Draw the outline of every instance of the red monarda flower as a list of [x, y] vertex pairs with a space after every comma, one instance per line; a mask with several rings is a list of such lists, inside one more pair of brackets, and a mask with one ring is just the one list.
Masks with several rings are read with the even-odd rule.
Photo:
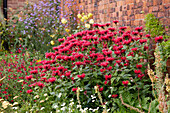
[[141, 74], [142, 73], [141, 70], [134, 70], [135, 74]]
[[142, 65], [140, 64], [138, 64], [140, 65], [136, 64], [136, 68], [141, 69], [142, 67]]
[[137, 51], [138, 48], [133, 48], [130, 50], [134, 51]]
[[148, 34], [147, 33], [146, 37], [149, 38], [152, 36]]
[[99, 91], [102, 92], [103, 91], [103, 87], [99, 88]]
[[122, 81], [122, 84], [126, 87], [128, 85], [129, 81], [127, 79], [126, 81]]
[[141, 27], [137, 27], [134, 29], [140, 32], [143, 28], [142, 25]]
[[37, 85], [41, 88], [43, 88], [45, 85], [43, 83], [39, 82], [37, 82]]
[[83, 79], [84, 79], [85, 75], [84, 73], [81, 75], [77, 75], [78, 78]]
[[33, 75], [28, 75], [30, 76], [26, 76], [27, 81], [28, 80], [31, 80], [33, 77]]
[[163, 39], [163, 37], [161, 36], [157, 37], [155, 37], [155, 42], [157, 43], [162, 41]]
[[111, 79], [112, 76], [110, 75], [105, 75], [105, 79], [106, 81]]
[[28, 92], [27, 93], [29, 94], [34, 90], [30, 89], [26, 91]]
[[110, 63], [106, 62], [102, 62], [100, 65], [100, 66], [107, 67], [107, 65]]
[[138, 78], [143, 79], [141, 78], [145, 75], [143, 74], [138, 74]]
[[38, 70], [33, 70], [29, 72], [32, 74], [37, 74], [38, 72]]
[[113, 94], [112, 97], [113, 98], [117, 98], [119, 96], [117, 94]]
[[72, 91], [75, 92], [77, 91], [77, 88], [72, 88]]
[[113, 23], [117, 24], [119, 21], [118, 20], [114, 20]]
[[54, 83], [56, 80], [56, 78], [54, 77], [52, 77], [48, 79], [49, 82]]

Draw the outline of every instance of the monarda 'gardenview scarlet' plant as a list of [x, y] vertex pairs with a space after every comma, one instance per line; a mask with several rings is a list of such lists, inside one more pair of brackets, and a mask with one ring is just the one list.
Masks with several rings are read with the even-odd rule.
[[[16, 80], [20, 81], [22, 86], [18, 91], [22, 91], [26, 92], [29, 96], [35, 96], [39, 91], [39, 95], [46, 93], [54, 100], [57, 96], [56, 92], [64, 92], [65, 98], [69, 99], [73, 98], [74, 103], [78, 106], [81, 102], [81, 110], [86, 108], [91, 109], [98, 109], [99, 112], [102, 112], [105, 106], [110, 113], [116, 110], [122, 111], [120, 110], [130, 111], [130, 108], [123, 106], [119, 97], [121, 95], [125, 102], [141, 110], [147, 112], [149, 108], [149, 104], [153, 98], [152, 95], [151, 83], [146, 73], [146, 67], [148, 64], [147, 60], [149, 57], [147, 50], [148, 48], [147, 38], [143, 35], [142, 31], [142, 27], [138, 27], [133, 31], [126, 31], [127, 27], [120, 27], [117, 31], [115, 27], [110, 27], [110, 23], [105, 24], [93, 24], [94, 28], [91, 30], [82, 31], [67, 37], [66, 39], [58, 39], [60, 44], [59, 46], [53, 47], [53, 52], [45, 53], [46, 59], [38, 62], [30, 62], [29, 67], [26, 69], [24, 61], [17, 68], [17, 63], [7, 64], [5, 65], [9, 65], [8, 71], [11, 72], [17, 69], [17, 73], [22, 73], [20, 77], [16, 77]], [[97, 86], [101, 95], [103, 104], [101, 104], [101, 98], [98, 98], [94, 87]], [[4, 89], [0, 92], [2, 94], [0, 98], [9, 97], [3, 91], [8, 91]], [[16, 69], [10, 67], [10, 65], [15, 65]], [[14, 77], [15, 73], [10, 77], [15, 81]], [[54, 105], [55, 101], [48, 104]], [[117, 25], [118, 21], [112, 21]], [[142, 100], [143, 98], [147, 98], [147, 100]], [[77, 95], [77, 90], [80, 91]], [[155, 39], [159, 41], [161, 39]], [[2, 78], [3, 76], [2, 72], [1, 74]], [[12, 96], [16, 96], [13, 93]], [[96, 96], [95, 100], [93, 96]], [[70, 104], [67, 101], [66, 104]], [[60, 87], [64, 86], [65, 88]], [[77, 101], [80, 100], [80, 103]]]

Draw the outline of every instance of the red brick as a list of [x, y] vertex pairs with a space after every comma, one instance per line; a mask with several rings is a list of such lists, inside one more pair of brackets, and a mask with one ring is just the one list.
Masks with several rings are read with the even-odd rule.
[[152, 11], [153, 12], [158, 12], [159, 10], [159, 6], [153, 6]]

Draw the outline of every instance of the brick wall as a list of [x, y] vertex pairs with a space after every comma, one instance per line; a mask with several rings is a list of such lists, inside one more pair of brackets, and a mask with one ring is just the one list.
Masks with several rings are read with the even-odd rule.
[[[141, 25], [144, 25], [144, 20], [145, 14], [149, 13], [153, 13], [156, 17], [160, 18], [160, 19], [163, 23], [163, 24], [167, 26], [170, 25], [170, 4], [169, 0], [72, 0], [76, 2], [76, 6], [82, 6], [82, 8], [78, 7], [76, 7], [83, 10], [80, 12], [90, 13], [90, 12], [94, 14], [94, 18], [95, 22], [100, 23], [110, 22], [113, 20], [118, 20], [121, 22], [119, 23], [122, 27], [122, 25], [129, 26], [133, 27]], [[62, 2], [64, 1], [62, 0], [61, 0]], [[68, 1], [70, 0], [66, 0]]]

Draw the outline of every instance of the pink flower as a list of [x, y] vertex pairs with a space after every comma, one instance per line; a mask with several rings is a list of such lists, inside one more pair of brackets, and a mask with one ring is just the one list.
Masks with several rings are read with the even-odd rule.
[[29, 72], [32, 74], [37, 74], [38, 72], [38, 70], [33, 70]]
[[127, 79], [126, 81], [122, 81], [122, 84], [126, 87], [128, 85], [129, 81]]
[[133, 48], [130, 50], [134, 51], [137, 51], [138, 48]]
[[54, 83], [56, 80], [56, 78], [54, 77], [52, 77], [48, 79], [49, 82]]
[[134, 70], [135, 74], [141, 74], [142, 73], [141, 70]]
[[75, 92], [77, 91], [77, 88], [72, 88], [72, 91]]
[[107, 65], [110, 63], [106, 62], [102, 62], [100, 65], [100, 66], [107, 67]]
[[106, 81], [111, 79], [112, 76], [110, 75], [105, 75], [105, 79]]
[[81, 75], [77, 75], [78, 78], [83, 79], [84, 79], [85, 75], [84, 73]]
[[31, 80], [33, 77], [33, 75], [28, 75], [30, 76], [26, 76], [27, 81], [28, 80]]
[[119, 96], [117, 94], [113, 94], [112, 97], [113, 98], [117, 98]]
[[30, 89], [26, 91], [28, 92], [27, 93], [29, 94], [34, 90]]
[[162, 41], [163, 39], [163, 37], [161, 36], [157, 37], [155, 37], [155, 42], [157, 43]]
[[43, 88], [45, 85], [43, 83], [39, 82], [37, 82], [37, 85], [41, 88]]
[[113, 23], [117, 24], [119, 21], [118, 20], [114, 20]]
[[136, 68], [141, 69], [142, 67], [142, 65], [140, 65], [136, 64]]

